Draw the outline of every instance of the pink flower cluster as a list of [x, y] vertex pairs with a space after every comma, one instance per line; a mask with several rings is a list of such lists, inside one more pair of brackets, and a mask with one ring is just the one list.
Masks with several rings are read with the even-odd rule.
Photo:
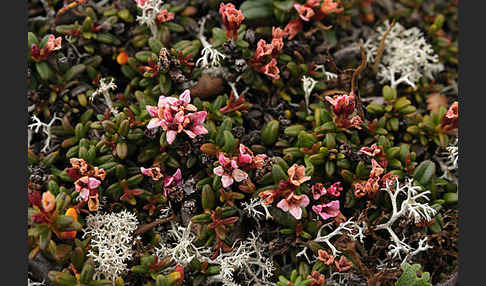
[[174, 19], [175, 15], [173, 12], [168, 12], [168, 10], [167, 9], [163, 9], [156, 17], [157, 21], [161, 23], [164, 23], [170, 21]]
[[281, 197], [284, 197], [278, 202], [277, 206], [284, 211], [289, 213], [297, 219], [300, 219], [302, 214], [302, 209], [308, 206], [310, 202], [308, 196], [304, 194], [300, 195], [296, 195], [295, 191], [301, 184], [311, 179], [311, 177], [305, 175], [305, 167], [294, 164], [287, 171], [289, 179], [280, 181], [276, 190], [267, 190], [259, 193], [259, 195], [266, 205], [270, 205]]
[[226, 34], [227, 38], [232, 38], [236, 40], [238, 35], [237, 36], [237, 31], [241, 24], [244, 18], [241, 11], [236, 9], [232, 3], [225, 4], [221, 2], [220, 6], [219, 13], [222, 17], [223, 24], [226, 29]]
[[382, 187], [386, 186], [387, 181], [389, 183], [395, 180], [396, 177], [389, 173], [383, 176], [381, 175], [384, 173], [384, 169], [376, 160], [372, 159], [372, 169], [369, 178], [366, 182], [362, 183], [356, 183], [354, 187], [354, 192], [355, 196], [359, 198], [367, 195], [370, 198], [374, 198]]
[[347, 271], [352, 268], [353, 265], [351, 261], [348, 260], [345, 256], [341, 256], [340, 259], [336, 259], [334, 255], [330, 254], [327, 251], [320, 249], [318, 251], [318, 260], [322, 262], [324, 264], [328, 266], [329, 266], [333, 265], [335, 269], [339, 272], [343, 272]]
[[247, 170], [258, 169], [263, 167], [267, 158], [266, 154], [261, 154], [255, 155], [249, 148], [242, 144], [240, 144], [239, 149], [239, 155], [232, 157], [226, 157], [223, 153], [219, 153], [218, 157], [218, 161], [219, 165], [213, 169], [213, 173], [218, 176], [222, 177], [222, 185], [225, 189], [230, 186], [235, 182], [241, 182], [248, 179], [248, 174], [243, 169]]
[[[277, 62], [276, 58], [280, 53], [284, 46], [283, 38], [287, 34], [280, 28], [276, 27], [272, 27], [272, 41], [268, 45], [264, 39], [259, 40], [257, 44], [257, 48], [253, 58], [252, 57], [251, 63], [258, 71], [268, 76], [273, 79], [280, 79], [280, 72], [277, 66]], [[264, 63], [266, 58], [271, 58], [271, 60], [265, 64]]]
[[[325, 0], [321, 5], [321, 0], [307, 0], [305, 4], [301, 4], [295, 3], [294, 8], [297, 12], [299, 17], [292, 20], [288, 23], [284, 29], [285, 33], [289, 36], [289, 40], [293, 39], [302, 29], [302, 21], [308, 22], [312, 19], [319, 21], [323, 19], [326, 14], [337, 13], [341, 13], [343, 10], [343, 8], [339, 8], [339, 2], [335, 2], [332, 0]], [[314, 8], [319, 7], [317, 6], [321, 6], [319, 10], [315, 11]]]
[[168, 144], [172, 144], [174, 141], [178, 133], [183, 132], [187, 134], [190, 138], [194, 138], [199, 135], [207, 134], [208, 130], [202, 125], [207, 115], [207, 111], [201, 111], [197, 112], [197, 109], [194, 105], [190, 104], [191, 99], [189, 90], [185, 90], [178, 98], [161, 96], [157, 106], [145, 106], [148, 113], [153, 117], [148, 124], [146, 128], [151, 129], [160, 127], [167, 132], [166, 137]]
[[99, 193], [98, 188], [106, 176], [105, 170], [100, 168], [91, 166], [87, 162], [82, 159], [75, 158], [71, 158], [70, 161], [72, 167], [67, 169], [66, 172], [69, 177], [75, 181], [75, 191], [79, 193], [79, 199], [83, 202], [88, 202], [88, 207], [90, 211], [94, 211], [98, 209], [99, 203]]
[[363, 122], [360, 116], [356, 115], [350, 118], [349, 118], [355, 111], [356, 104], [355, 101], [355, 96], [353, 92], [348, 95], [341, 95], [333, 97], [325, 96], [326, 100], [333, 106], [333, 111], [336, 116], [334, 121], [338, 127], [347, 129], [352, 128], [360, 129]]
[[452, 103], [442, 120], [441, 127], [443, 131], [447, 133], [448, 132], [458, 128], [458, 110], [459, 106], [457, 101], [453, 102], [455, 103]]
[[[326, 220], [330, 218], [337, 217], [340, 213], [340, 204], [339, 200], [334, 200], [327, 203], [323, 203], [319, 204], [313, 206], [312, 209], [315, 213], [322, 217], [323, 220]], [[327, 195], [335, 197], [339, 197], [340, 193], [343, 189], [341, 186], [341, 182], [336, 182], [326, 189], [322, 183], [317, 183], [312, 186], [313, 199], [317, 201], [323, 196]]]
[[30, 48], [30, 51], [32, 59], [38, 62], [43, 60], [47, 60], [54, 51], [61, 49], [62, 38], [61, 37], [57, 37], [57, 39], [53, 34], [49, 35], [47, 43], [41, 48], [39, 48], [36, 44], [32, 44]]
[[155, 167], [147, 168], [141, 167], [140, 169], [142, 174], [146, 176], [150, 177], [155, 181], [157, 181], [163, 178], [164, 178], [164, 196], [168, 197], [167, 196], [167, 188], [169, 188], [182, 185], [183, 184], [182, 179], [182, 174], [180, 169], [178, 168], [175, 173], [171, 176], [166, 176], [162, 174], [160, 169], [159, 167]]

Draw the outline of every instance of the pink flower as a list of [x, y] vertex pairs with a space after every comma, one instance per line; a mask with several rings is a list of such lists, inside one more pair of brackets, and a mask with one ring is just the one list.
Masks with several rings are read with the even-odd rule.
[[382, 151], [381, 147], [376, 144], [374, 144], [370, 147], [362, 147], [359, 152], [362, 154], [369, 155], [367, 156], [373, 157], [378, 155], [383, 152]]
[[239, 169], [236, 161], [229, 158], [225, 157], [223, 153], [219, 153], [219, 157], [218, 159], [220, 166], [213, 169], [214, 174], [218, 176], [222, 177], [222, 184], [224, 188], [226, 188], [232, 185], [234, 181], [240, 182], [248, 178], [248, 174], [240, 169]]
[[135, 0], [135, 1], [138, 5], [140, 7], [144, 7], [147, 2], [152, 1], [150, 0]]
[[335, 266], [337, 271], [342, 272], [344, 272], [350, 269], [353, 265], [345, 256], [341, 256], [339, 260], [335, 260], [334, 262], [334, 266]]
[[203, 135], [208, 133], [208, 131], [202, 124], [205, 120], [207, 113], [206, 111], [201, 111], [199, 112], [191, 113], [186, 116], [184, 124], [184, 128], [183, 130], [190, 138], [194, 138], [199, 135]]
[[285, 34], [285, 33], [281, 28], [277, 27], [272, 27], [272, 39], [271, 44], [273, 48], [273, 53], [276, 54], [280, 53], [280, 52], [283, 48], [284, 44], [283, 41], [283, 37]]
[[348, 95], [340, 95], [333, 98], [328, 96], [325, 97], [326, 100], [332, 104], [334, 112], [338, 115], [343, 115], [348, 116], [352, 114], [354, 112], [355, 108], [355, 97], [353, 92], [352, 92]]
[[236, 39], [237, 37], [237, 31], [240, 26], [242, 21], [244, 20], [244, 16], [243, 16], [241, 11], [236, 9], [232, 3], [225, 4], [221, 2], [220, 6], [219, 13], [222, 17], [223, 24], [226, 29], [226, 37]]
[[307, 0], [305, 4], [305, 6], [310, 7], [316, 7], [320, 5], [321, 1], [322, 0]]
[[[198, 135], [209, 133], [202, 125], [207, 115], [206, 111], [194, 112], [198, 109], [194, 105], [190, 104], [191, 99], [189, 90], [185, 90], [179, 97], [179, 99], [171, 97], [160, 96], [157, 107], [153, 106], [146, 106], [147, 112], [153, 117], [148, 124], [146, 128], [151, 129], [160, 127], [167, 132], [166, 137], [168, 143], [172, 144], [178, 133], [184, 131], [189, 137], [194, 138]], [[195, 113], [184, 114], [189, 111], [190, 111]]]
[[456, 101], [452, 103], [448, 110], [442, 119], [441, 127], [443, 128], [444, 132], [448, 132], [454, 129], [458, 128], [458, 102]]
[[238, 163], [241, 165], [246, 164], [251, 164], [253, 160], [253, 153], [249, 148], [242, 144], [240, 144], [239, 149]]
[[335, 259], [333, 255], [328, 253], [327, 251], [320, 249], [318, 251], [318, 260], [319, 260], [326, 265], [331, 265], [333, 264]]
[[275, 79], [279, 79], [280, 77], [279, 72], [280, 74], [280, 72], [277, 66], [277, 62], [275, 58], [271, 58], [273, 59], [267, 64], [262, 67], [261, 67], [260, 71], [271, 78]]
[[337, 182], [333, 184], [327, 189], [327, 193], [333, 196], [338, 197], [340, 196], [340, 192], [344, 189], [341, 186], [341, 182], [337, 181], [339, 182]]
[[296, 18], [288, 23], [285, 27], [284, 30], [285, 34], [289, 36], [288, 39], [288, 40], [292, 40], [302, 29], [302, 23], [300, 19], [298, 18]]
[[383, 174], [384, 170], [378, 163], [376, 160], [372, 159], [372, 169], [370, 173], [370, 177], [377, 177]]
[[75, 191], [80, 193], [80, 198], [85, 202], [90, 198], [88, 197], [97, 193], [97, 189], [101, 183], [101, 181], [93, 177], [85, 176], [80, 178], [75, 182]]
[[61, 37], [55, 38], [55, 36], [51, 34], [50, 36], [49, 34], [48, 42], [46, 43], [47, 49], [50, 52], [61, 49], [61, 45], [62, 39]]
[[263, 200], [265, 205], [271, 205], [275, 200], [278, 196], [278, 192], [279, 191], [271, 189], [273, 190], [268, 190], [261, 192], [258, 194], [261, 199]]
[[293, 185], [298, 186], [303, 183], [311, 179], [311, 177], [309, 176], [305, 176], [305, 168], [304, 166], [300, 166], [296, 164], [293, 164], [288, 170], [289, 180]]
[[160, 23], [164, 23], [170, 21], [174, 19], [175, 14], [171, 12], [167, 12], [169, 11], [166, 9], [164, 9], [158, 14], [156, 18]]
[[254, 61], [257, 62], [261, 61], [264, 57], [272, 54], [273, 50], [273, 45], [271, 44], [267, 44], [265, 40], [261, 39], [257, 44], [256, 52], [255, 53], [254, 57]]
[[147, 168], [141, 167], [140, 169], [142, 174], [150, 177], [155, 181], [157, 181], [163, 177], [163, 175], [161, 172], [160, 168], [158, 167]]
[[306, 207], [309, 203], [310, 201], [307, 195], [296, 195], [296, 194], [292, 192], [285, 198], [280, 201], [277, 205], [279, 208], [286, 212], [288, 212], [297, 219], [301, 219], [302, 211], [301, 207]]
[[164, 181], [164, 187], [168, 187], [174, 185], [179, 185], [182, 181], [182, 177], [181, 170], [178, 168], [175, 173], [171, 176], [165, 178]]
[[329, 219], [330, 218], [338, 216], [340, 207], [340, 203], [337, 199], [328, 203], [324, 203], [320, 205], [316, 205], [312, 207], [312, 209], [315, 213], [319, 215], [325, 220]]
[[317, 200], [322, 196], [326, 194], [327, 194], [327, 192], [325, 188], [322, 183], [316, 183], [316, 184], [312, 186], [312, 192], [314, 200]]
[[179, 169], [177, 169], [175, 173], [171, 176], [165, 177], [164, 180], [164, 189], [163, 194], [166, 198], [168, 193], [167, 189], [173, 187], [181, 186], [183, 184], [182, 181], [182, 177], [181, 170]]
[[296, 4], [294, 4], [294, 8], [296, 9], [298, 13], [300, 18], [305, 21], [309, 21], [315, 14], [314, 10], [311, 8], [304, 5]]
[[335, 4], [334, 0], [324, 0], [323, 4], [321, 6], [321, 11], [325, 14], [336, 13], [340, 13], [344, 10], [342, 7], [338, 9], [339, 3], [340, 2], [336, 2]]

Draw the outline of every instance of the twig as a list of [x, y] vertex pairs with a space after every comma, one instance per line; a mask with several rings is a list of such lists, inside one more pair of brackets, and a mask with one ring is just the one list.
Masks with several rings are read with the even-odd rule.
[[169, 217], [158, 219], [151, 223], [145, 224], [140, 226], [135, 232], [136, 235], [144, 233], [149, 230], [161, 224], [163, 224], [171, 221], [175, 221], [177, 217], [174, 214]]
[[375, 57], [374, 63], [372, 68], [375, 73], [379, 72], [378, 71], [379, 61], [380, 63], [385, 47], [385, 41], [388, 35], [392, 29], [395, 24], [395, 20], [394, 18], [391, 24], [385, 32], [380, 42], [379, 49], [378, 47], [377, 53]]

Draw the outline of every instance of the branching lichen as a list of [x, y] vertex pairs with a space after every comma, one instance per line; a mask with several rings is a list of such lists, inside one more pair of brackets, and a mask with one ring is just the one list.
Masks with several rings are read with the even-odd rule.
[[[54, 115], [50, 122], [46, 124], [46, 123], [41, 122], [39, 118], [38, 117], [34, 115], [32, 118], [35, 122], [27, 126], [36, 133], [38, 133], [41, 128], [42, 132], [47, 136], [44, 143], [44, 147], [40, 151], [45, 153], [49, 151], [52, 147], [51, 146], [51, 141], [53, 136], [51, 130], [52, 125], [54, 124], [56, 120], [62, 121], [62, 119], [58, 117], [57, 117], [55, 113]], [[30, 148], [30, 145], [31, 137], [29, 138], [28, 139], [28, 144]], [[28, 135], [32, 136], [32, 135], [28, 133]]]
[[381, 83], [390, 82], [391, 87], [395, 88], [401, 83], [405, 83], [416, 89], [416, 84], [421, 77], [425, 76], [430, 79], [434, 79], [434, 74], [444, 70], [443, 64], [439, 63], [439, 57], [435, 54], [431, 45], [427, 43], [421, 31], [415, 27], [408, 29], [397, 23], [390, 29], [390, 25], [387, 20], [383, 26], [377, 27], [377, 33], [368, 39], [364, 45], [366, 52], [368, 61], [373, 62], [379, 50], [380, 39], [382, 39], [389, 29], [389, 34], [386, 37], [384, 44], [385, 46], [377, 75], [381, 79]]

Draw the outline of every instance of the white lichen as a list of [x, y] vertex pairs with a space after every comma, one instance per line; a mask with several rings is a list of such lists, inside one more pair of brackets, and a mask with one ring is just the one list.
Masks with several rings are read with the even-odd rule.
[[[260, 197], [252, 197], [249, 202], [243, 202], [242, 204], [243, 210], [246, 216], [251, 217], [258, 221], [263, 219], [267, 220], [269, 219], [273, 219], [273, 217], [270, 213], [268, 209], [268, 207]], [[264, 213], [257, 209], [257, 208], [261, 208], [264, 212]]]
[[271, 258], [265, 255], [268, 245], [264, 243], [260, 238], [261, 235], [250, 232], [251, 237], [250, 237], [243, 241], [237, 241], [233, 246], [233, 251], [221, 254], [213, 260], [206, 260], [211, 264], [216, 264], [220, 266], [220, 273], [211, 277], [210, 281], [223, 283], [223, 285], [237, 285], [234, 280], [234, 276], [237, 274], [243, 277], [248, 283], [248, 285], [275, 285], [268, 280], [272, 277], [275, 267]]
[[156, 248], [155, 254], [161, 258], [170, 258], [178, 265], [187, 266], [194, 257], [201, 262], [207, 262], [211, 265], [216, 265], [220, 266], [220, 273], [208, 277], [207, 284], [222, 283], [225, 285], [238, 285], [233, 279], [236, 275], [240, 275], [250, 282], [260, 283], [262, 285], [271, 285], [269, 279], [273, 276], [274, 266], [271, 258], [266, 255], [267, 244], [263, 243], [258, 235], [251, 233], [251, 237], [244, 241], [236, 241], [233, 246], [233, 251], [226, 253], [222, 253], [214, 259], [209, 258], [213, 253], [212, 249], [202, 246], [197, 248], [193, 243], [197, 236], [191, 232], [191, 223], [186, 227], [182, 227], [171, 221], [171, 227], [168, 232], [168, 235], [161, 240], [159, 248]]
[[[239, 99], [240, 93], [239, 94], [236, 88], [236, 83], [241, 79], [241, 75], [235, 79], [235, 82], [232, 82], [228, 80], [227, 81], [228, 84], [231, 88], [232, 89], [235, 100]], [[241, 94], [242, 94], [246, 93], [249, 89], [249, 87], [246, 87]]]
[[[362, 227], [351, 218], [337, 226], [333, 231], [323, 236], [323, 230], [327, 228], [331, 228], [333, 222], [328, 223], [322, 226], [318, 231], [313, 241], [319, 243], [325, 243], [329, 248], [334, 256], [341, 253], [333, 244], [332, 241], [339, 236], [346, 235], [354, 240], [359, 240], [362, 242], [364, 238], [364, 232], [366, 231], [366, 227]], [[300, 252], [295, 255], [298, 257], [303, 255], [310, 264], [313, 261], [307, 256], [307, 252], [308, 248], [304, 247]]]
[[141, 9], [142, 13], [141, 15], [137, 16], [136, 20], [142, 25], [145, 24], [149, 27], [153, 37], [157, 37], [158, 36], [157, 15], [163, 11], [162, 7], [164, 3], [162, 0], [147, 0], [143, 6], [137, 2], [137, 6]]
[[40, 282], [36, 282], [32, 281], [29, 277], [27, 282], [28, 286], [43, 286], [47, 285], [45, 283], [45, 281]]
[[112, 77], [108, 83], [108, 78], [103, 78], [101, 79], [100, 80], [100, 85], [98, 89], [94, 92], [92, 93], [90, 97], [90, 101], [93, 101], [96, 96], [100, 94], [103, 94], [106, 103], [108, 107], [113, 114], [113, 115], [117, 115], [119, 113], [118, 112], [114, 106], [109, 91], [112, 90], [116, 89], [117, 87], [114, 82], [114, 80]]
[[[209, 43], [204, 35], [204, 29], [206, 18], [203, 18], [201, 21], [199, 31], [197, 37], [202, 44], [203, 48], [201, 52], [201, 56], [196, 62], [196, 66], [204, 69], [214, 67], [221, 67], [221, 62], [226, 56], [220, 52], [216, 49]], [[237, 97], [236, 93], [234, 97]]]
[[320, 65], [315, 65], [314, 68], [315, 71], [321, 70], [324, 74], [326, 76], [326, 80], [332, 80], [337, 79], [338, 75], [334, 73], [330, 72], [327, 72], [325, 68], [324, 64]]
[[[58, 117], [57, 117], [55, 113], [54, 115], [50, 122], [46, 124], [41, 121], [40, 120], [37, 116], [33, 115], [32, 118], [35, 122], [29, 125], [28, 124], [28, 128], [32, 130], [33, 132], [37, 133], [41, 130], [47, 137], [44, 142], [44, 146], [41, 150], [41, 152], [47, 153], [52, 147], [51, 146], [51, 141], [53, 137], [51, 130], [52, 125], [54, 124], [56, 120], [61, 121], [62, 123], [62, 119]], [[32, 134], [28, 132], [28, 145], [30, 148], [30, 143], [32, 138]]]
[[309, 107], [309, 104], [310, 96], [317, 82], [317, 81], [310, 77], [304, 76], [302, 78], [302, 84], [304, 92], [305, 97], [305, 101], [306, 107], [308, 113], [311, 113], [311, 111]]
[[[401, 83], [405, 83], [416, 89], [416, 83], [424, 76], [430, 79], [434, 79], [434, 74], [443, 70], [444, 66], [439, 61], [439, 57], [435, 54], [431, 45], [427, 43], [421, 31], [415, 27], [406, 29], [397, 22], [391, 29], [385, 40], [385, 44], [377, 76], [381, 83], [389, 82], [391, 87], [395, 88]], [[368, 62], [374, 62], [381, 40], [390, 26], [387, 20], [383, 26], [378, 27], [375, 35], [369, 38], [364, 45], [366, 52]]]
[[[401, 185], [398, 179], [394, 188], [387, 182], [386, 187], [382, 189], [389, 195], [392, 207], [392, 214], [388, 221], [375, 227], [374, 231], [382, 230], [386, 230], [390, 235], [392, 242], [389, 246], [389, 254], [391, 258], [401, 258], [402, 253], [406, 255], [404, 261], [422, 251], [424, 251], [431, 247], [426, 243], [426, 239], [421, 240], [417, 248], [414, 248], [405, 242], [405, 238], [400, 239], [393, 229], [394, 223], [401, 218], [418, 223], [422, 221], [431, 221], [433, 216], [436, 214], [436, 210], [431, 207], [426, 203], [421, 203], [417, 200], [429, 200], [427, 195], [431, 191], [425, 191], [419, 192], [422, 188], [419, 186], [413, 186], [413, 179], [409, 179], [406, 183]], [[406, 195], [398, 210], [398, 197], [401, 195]]]
[[135, 214], [125, 211], [114, 213], [89, 215], [86, 219], [86, 227], [84, 230], [83, 239], [87, 237], [91, 237], [90, 243], [91, 247], [86, 256], [92, 257], [96, 263], [96, 268], [95, 277], [113, 280], [117, 277], [125, 273], [128, 269], [127, 264], [132, 258], [133, 253], [132, 248], [134, 244], [133, 234], [139, 225]]

